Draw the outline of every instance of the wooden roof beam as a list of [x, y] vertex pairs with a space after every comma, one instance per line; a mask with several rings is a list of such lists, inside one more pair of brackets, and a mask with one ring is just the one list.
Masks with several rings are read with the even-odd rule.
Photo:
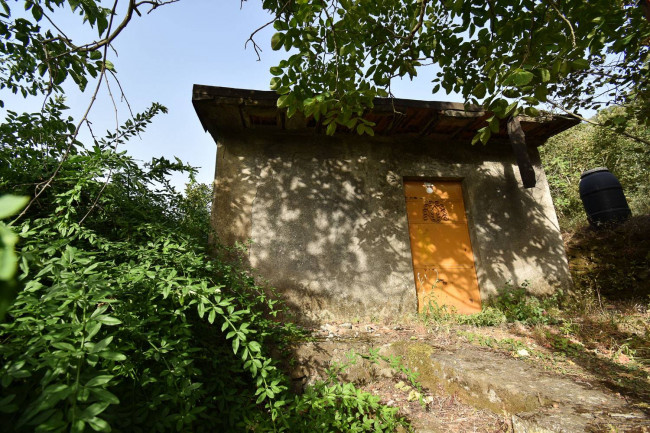
[[508, 120], [507, 127], [508, 133], [512, 147], [516, 157], [524, 188], [533, 188], [536, 184], [536, 178], [534, 169], [527, 150], [525, 136], [518, 117], [512, 117]]

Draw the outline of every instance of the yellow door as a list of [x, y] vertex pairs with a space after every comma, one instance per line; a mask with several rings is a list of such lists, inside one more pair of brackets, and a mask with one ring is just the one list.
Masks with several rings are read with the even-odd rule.
[[414, 273], [418, 299], [418, 311], [425, 312], [430, 304], [444, 305], [455, 308], [458, 313], [467, 314], [479, 312], [481, 308], [480, 296], [462, 194], [461, 183], [456, 181], [405, 181], [404, 185]]

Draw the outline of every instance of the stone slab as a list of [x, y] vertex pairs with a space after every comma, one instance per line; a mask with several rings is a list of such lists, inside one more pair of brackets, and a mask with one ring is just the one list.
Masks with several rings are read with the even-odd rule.
[[[631, 406], [619, 395], [597, 384], [593, 385], [540, 369], [534, 364], [483, 348], [461, 344], [440, 346], [421, 340], [388, 341], [367, 336], [342, 340], [317, 341], [301, 344], [294, 348], [291, 376], [295, 386], [299, 389], [323, 377], [325, 370], [335, 364], [348, 364], [341, 379], [358, 383], [370, 383], [378, 377], [391, 377], [395, 371], [360, 358], [351, 363], [350, 352], [363, 354], [378, 349], [381, 356], [399, 356], [408, 368], [418, 373], [418, 380], [423, 387], [433, 391], [442, 389], [469, 405], [501, 415], [510, 414], [514, 433], [609, 432], [650, 433], [650, 415]], [[428, 426], [417, 425], [417, 432], [425, 432]]]
[[408, 366], [420, 373], [419, 380], [423, 386], [432, 389], [441, 384], [448, 392], [456, 394], [465, 401], [477, 407], [499, 413], [506, 412], [512, 414], [513, 429], [515, 433], [622, 431], [650, 432], [650, 418], [647, 414], [628, 405], [623, 398], [599, 386], [576, 382], [570, 378], [543, 371], [532, 364], [483, 349], [465, 346], [455, 350], [427, 351], [422, 342], [415, 344], [401, 342], [387, 345], [382, 349], [383, 353], [403, 356]]

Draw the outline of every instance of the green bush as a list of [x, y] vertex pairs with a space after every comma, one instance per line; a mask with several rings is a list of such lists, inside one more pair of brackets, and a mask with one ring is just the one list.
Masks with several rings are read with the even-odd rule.
[[[115, 138], [126, 139], [140, 131], [163, 107], [157, 106], [126, 123], [118, 134], [108, 136], [89, 150], [75, 144], [67, 159], [61, 159], [69, 123], [61, 120], [50, 132], [51, 147], [19, 140], [42, 119], [62, 118], [63, 105], [57, 100], [38, 116], [10, 116], [0, 131], [0, 157], [13, 163], [0, 169], [3, 191], [29, 195], [31, 186], [45, 180], [60, 163], [57, 178], [19, 221], [19, 283], [23, 286], [0, 329], [0, 344], [3, 431], [81, 431], [88, 427], [98, 431], [185, 430], [237, 429], [257, 404], [270, 404], [271, 397], [284, 391], [284, 379], [262, 351], [262, 344], [272, 341], [273, 327], [262, 313], [274, 310], [261, 298], [239, 296], [234, 283], [248, 280], [205, 254], [206, 240], [200, 233], [184, 230], [193, 214], [180, 205], [188, 201], [171, 189], [166, 178], [174, 170], [189, 170], [182, 163], [156, 159], [141, 169], [131, 158], [114, 150]], [[250, 284], [247, 292], [260, 291]]]
[[428, 304], [419, 317], [426, 323], [453, 323], [470, 325], [475, 326], [497, 326], [507, 321], [506, 317], [501, 310], [485, 304], [480, 312], [473, 314], [458, 314], [456, 308], [441, 304], [435, 301], [435, 299], [430, 299]]
[[456, 318], [459, 323], [481, 327], [484, 326], [497, 326], [506, 322], [507, 319], [503, 312], [496, 308], [489, 306], [483, 307], [481, 312], [469, 315], [460, 315]]
[[193, 172], [183, 162], [155, 159], [141, 167], [124, 153], [115, 151], [115, 140], [125, 140], [141, 131], [164, 108], [158, 105], [126, 122], [120, 130], [86, 148], [76, 143], [67, 151], [66, 139], [72, 120], [61, 120], [48, 130], [50, 146], [18, 140], [55, 118], [64, 119], [62, 101], [54, 101], [40, 115], [11, 115], [0, 130], [0, 159], [13, 161], [0, 167], [0, 193], [28, 194], [58, 171], [54, 179], [13, 226], [21, 241], [17, 244], [19, 292], [0, 329], [1, 430], [6, 432], [57, 431], [298, 431], [392, 431], [397, 418], [375, 399], [350, 385], [334, 383], [319, 384], [300, 397], [287, 391], [288, 380], [268, 355], [270, 347], [281, 345], [298, 332], [292, 323], [274, 321], [280, 304], [255, 284], [254, 279], [238, 267], [207, 254], [209, 229], [208, 212], [209, 188], [193, 184], [184, 198], [169, 185], [169, 175], [175, 171]]
[[[580, 199], [578, 187], [581, 173], [585, 170], [601, 166], [607, 167], [620, 181], [633, 214], [638, 215], [650, 213], [650, 147], [625, 136], [611, 128], [601, 128], [586, 124], [581, 124], [551, 138], [544, 146], [540, 147], [540, 153], [561, 227], [565, 230], [571, 230], [588, 222]], [[627, 114], [621, 108], [600, 111], [595, 119], [601, 123], [609, 123]], [[629, 119], [627, 132], [650, 141], [650, 131], [646, 126], [638, 125], [634, 119]]]
[[499, 293], [496, 297], [490, 300], [490, 306], [499, 311], [503, 314], [508, 322], [513, 322], [517, 321], [528, 324], [539, 324], [556, 323], [559, 300], [561, 293], [557, 291], [554, 295], [540, 297], [531, 295], [527, 291], [528, 284], [524, 283], [517, 287], [507, 284]]
[[[1, 222], [2, 289], [0, 307], [8, 307], [4, 322], [0, 322], [0, 432], [160, 431], [392, 431], [392, 412], [352, 386], [333, 383], [320, 384], [300, 397], [287, 391], [287, 380], [267, 353], [299, 332], [293, 324], [274, 320], [280, 306], [244, 270], [208, 254], [210, 187], [191, 182], [184, 197], [170, 186], [170, 175], [176, 172], [195, 174], [195, 170], [177, 159], [155, 158], [144, 164], [137, 163], [122, 150], [129, 139], [141, 133], [156, 115], [167, 111], [158, 103], [100, 137], [87, 116], [101, 87], [118, 78], [106, 57], [113, 39], [130, 20], [112, 28], [115, 11], [94, 0], [19, 1], [23, 13], [11, 13], [15, 2], [2, 1], [0, 89], [37, 97], [42, 108], [38, 113], [16, 113], [7, 103], [5, 120], [0, 126], [0, 197], [9, 194], [31, 197], [28, 205], [6, 226]], [[72, 41], [52, 29], [50, 15], [61, 12], [58, 8], [70, 8], [79, 21], [98, 32], [99, 42]], [[82, 91], [94, 80], [84, 116], [76, 121], [67, 114], [63, 92], [73, 80]], [[80, 129], [89, 127], [90, 142], [80, 143]], [[172, 1], [146, 1], [153, 10]], [[138, 12], [136, 2], [129, 2], [129, 13]], [[10, 296], [5, 296], [5, 283], [12, 285]], [[38, 25], [44, 17], [50, 24]]]

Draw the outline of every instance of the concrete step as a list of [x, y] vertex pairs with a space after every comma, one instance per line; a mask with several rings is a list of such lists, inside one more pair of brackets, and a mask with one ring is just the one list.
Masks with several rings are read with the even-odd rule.
[[623, 398], [600, 386], [577, 382], [570, 378], [544, 371], [530, 363], [484, 349], [465, 345], [454, 349], [434, 350], [425, 343], [399, 342], [383, 345], [380, 354], [402, 356], [409, 367], [419, 373], [418, 379], [425, 388], [435, 389], [440, 385], [450, 393], [455, 393], [466, 402], [476, 407], [490, 410], [496, 413], [508, 413], [512, 415], [512, 422], [515, 433], [622, 431], [650, 432], [650, 417], [645, 413], [629, 405]]
[[[650, 415], [627, 403], [623, 397], [599, 384], [592, 384], [543, 370], [532, 363], [483, 348], [461, 343], [448, 344], [441, 347], [421, 340], [384, 341], [349, 339], [337, 341], [319, 341], [300, 344], [294, 348], [289, 369], [295, 385], [298, 389], [324, 377], [326, 369], [334, 363], [345, 363], [350, 361], [350, 353], [367, 354], [372, 350], [379, 350], [379, 354], [386, 357], [399, 356], [410, 370], [417, 372], [420, 384], [434, 394], [442, 388], [446, 395], [453, 396], [468, 405], [498, 415], [500, 419], [509, 419], [515, 433], [580, 432], [629, 432], [650, 433]], [[396, 372], [385, 363], [374, 363], [359, 357], [339, 376], [344, 380], [360, 384], [369, 383], [381, 377], [388, 378], [395, 377]], [[434, 419], [414, 421], [414, 426], [418, 433], [446, 432], [445, 426]]]

